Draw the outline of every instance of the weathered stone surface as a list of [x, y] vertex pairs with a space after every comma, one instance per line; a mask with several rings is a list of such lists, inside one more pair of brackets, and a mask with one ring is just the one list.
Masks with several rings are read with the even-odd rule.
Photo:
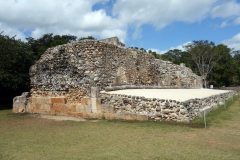
[[159, 99], [153, 99], [131, 95], [110, 95], [106, 93], [100, 95], [99, 91], [105, 90], [110, 91], [122, 89], [141, 89], [145, 88], [150, 89], [163, 89], [170, 88], [174, 89], [181, 88], [202, 88], [202, 83], [201, 78], [195, 74], [188, 68], [184, 64], [176, 65], [170, 62], [157, 59], [152, 55], [142, 51], [125, 47], [124, 44], [120, 43], [117, 37], [111, 38], [100, 41], [96, 40], [84, 40], [51, 48], [48, 49], [41, 57], [30, 69], [31, 90], [30, 93], [23, 93], [22, 96], [15, 97], [13, 101], [13, 113], [22, 110], [32, 113], [54, 114], [80, 116], [85, 117], [99, 117], [104, 116], [111, 119], [115, 117], [130, 120], [148, 120], [150, 117], [156, 120], [161, 120], [188, 121], [201, 114], [202, 110], [205, 106], [213, 107], [220, 102], [236, 93], [223, 94], [212, 97], [208, 97], [201, 99], [185, 101], [180, 103], [173, 100]]

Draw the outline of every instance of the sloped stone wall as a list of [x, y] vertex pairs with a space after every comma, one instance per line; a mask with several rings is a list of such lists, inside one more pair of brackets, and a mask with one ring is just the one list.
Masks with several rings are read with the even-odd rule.
[[32, 88], [31, 93], [36, 94], [55, 94], [54, 92], [65, 94], [77, 91], [78, 97], [90, 96], [90, 87], [98, 87], [103, 90], [108, 86], [116, 84], [118, 85], [125, 84], [158, 86], [156, 85], [170, 86], [202, 87], [202, 82], [200, 77], [195, 74], [188, 67], [176, 65], [169, 62], [157, 60], [153, 56], [145, 52], [124, 47], [119, 47], [115, 45], [105, 43], [95, 40], [84, 40], [64, 45], [51, 48], [49, 48], [34, 65], [30, 68], [31, 84]]
[[[183, 65], [176, 65], [170, 62], [155, 59], [152, 55], [142, 51], [128, 48], [123, 46], [115, 36], [113, 40], [118, 44], [115, 45], [111, 43], [112, 39], [100, 41], [96, 40], [84, 40], [51, 48], [48, 49], [41, 57], [30, 69], [31, 86], [30, 97], [24, 101], [26, 111], [33, 113], [59, 114], [66, 115], [73, 115], [87, 117], [93, 116], [98, 117], [104, 116], [116, 117], [115, 108], [111, 105], [106, 105], [105, 98], [91, 95], [93, 93], [92, 88], [97, 87], [101, 91], [113, 86], [122, 86], [126, 85], [143, 87], [157, 86], [179, 88], [202, 88], [202, 83], [201, 78], [195, 74], [188, 68]], [[136, 118], [140, 120], [146, 120], [149, 115], [136, 113]]]

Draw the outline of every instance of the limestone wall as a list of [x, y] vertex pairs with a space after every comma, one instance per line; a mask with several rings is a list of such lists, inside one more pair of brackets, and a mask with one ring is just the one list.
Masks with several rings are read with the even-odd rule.
[[111, 37], [113, 38], [109, 38], [100, 40], [100, 41], [105, 43], [117, 45], [119, 47], [125, 47], [125, 44], [121, 43], [118, 38], [119, 37]]
[[78, 116], [88, 118], [97, 118], [101, 119], [103, 117], [112, 119], [141, 120], [145, 120], [152, 119], [158, 121], [175, 121], [179, 122], [186, 121], [188, 122], [194, 119], [194, 118], [203, 116], [204, 109], [207, 113], [209, 112], [220, 104], [223, 104], [224, 100], [230, 99], [233, 95], [237, 94], [236, 91], [232, 91], [203, 98], [190, 99], [182, 102], [174, 100], [168, 99], [147, 98], [143, 97], [119, 94], [99, 93], [98, 88], [92, 88], [91, 93], [91, 97], [82, 98], [76, 103], [72, 103], [68, 102], [66, 96], [43, 96], [33, 95], [27, 99], [26, 96], [29, 93], [25, 93], [21, 96], [15, 98], [14, 104], [14, 108], [13, 112], [23, 112], [49, 114], [56, 115], [63, 115]]
[[105, 108], [112, 106], [114, 111], [114, 118], [120, 118], [132, 120], [136, 119], [136, 115], [145, 115], [147, 119], [152, 119], [162, 121], [186, 121], [188, 122], [194, 119], [194, 118], [203, 116], [204, 109], [208, 113], [213, 109], [217, 108], [219, 104], [225, 100], [229, 99], [237, 93], [234, 90], [229, 92], [215, 95], [199, 99], [199, 98], [194, 99], [190, 99], [186, 101], [181, 102], [176, 100], [166, 99], [148, 98], [136, 96], [116, 94], [108, 94], [107, 92], [101, 95], [101, 105]]
[[[127, 85], [141, 87], [148, 87], [155, 86], [179, 88], [202, 88], [202, 83], [201, 78], [195, 74], [188, 68], [183, 65], [176, 65], [170, 62], [155, 59], [152, 55], [142, 51], [128, 48], [121, 44], [116, 36], [109, 39], [101, 41], [95, 40], [84, 40], [55, 47], [48, 49], [41, 57], [30, 69], [31, 90], [29, 94], [29, 98], [23, 100], [24, 104], [21, 108], [25, 107], [24, 110], [28, 112], [35, 113], [57, 114], [68, 115], [76, 115], [86, 117], [97, 116], [95, 117], [106, 116], [115, 117], [117, 112], [113, 106], [106, 103], [104, 96], [93, 96], [92, 88], [97, 87], [100, 91], [111, 88]], [[147, 115], [137, 113], [138, 119], [146, 119]], [[16, 100], [13, 107], [15, 112], [20, 108]]]
[[160, 85], [163, 86], [173, 86], [202, 87], [202, 82], [200, 77], [195, 74], [188, 67], [176, 65], [169, 62], [160, 60], [156, 60], [153, 56], [145, 52], [124, 47], [119, 47], [115, 45], [105, 43], [95, 40], [84, 40], [51, 48], [48, 49], [35, 64], [30, 69], [31, 84], [32, 88], [31, 93], [35, 95], [54, 95], [56, 96], [71, 95], [72, 99], [70, 97], [69, 101], [74, 101], [86, 96], [90, 97], [90, 87], [99, 87], [102, 91], [108, 86], [114, 85], [131, 84], [141, 86], [141, 85], [154, 86]]

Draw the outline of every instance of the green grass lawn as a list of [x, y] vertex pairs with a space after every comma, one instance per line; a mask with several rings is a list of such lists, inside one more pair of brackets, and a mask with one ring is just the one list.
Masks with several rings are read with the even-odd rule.
[[240, 159], [240, 98], [232, 104], [229, 104], [226, 111], [223, 106], [207, 115], [207, 129], [204, 128], [203, 119], [199, 118], [190, 123], [155, 122], [119, 121], [104, 121], [94, 122], [88, 121], [84, 122], [62, 121], [57, 121], [48, 119], [44, 119], [28, 114], [12, 114], [10, 110], [0, 110], [0, 159], [27, 159], [31, 160], [36, 159], [106, 159], [189, 159]]

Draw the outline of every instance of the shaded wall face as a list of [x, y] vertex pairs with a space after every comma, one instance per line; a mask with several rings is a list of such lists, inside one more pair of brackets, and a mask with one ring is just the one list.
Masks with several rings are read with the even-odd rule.
[[85, 40], [81, 41], [56, 47], [48, 49], [41, 57], [39, 61], [37, 61], [35, 65], [30, 68], [30, 72], [32, 89], [32, 93], [37, 94], [54, 94], [57, 96], [61, 96], [65, 94], [75, 95], [71, 97], [80, 98], [86, 96], [90, 96], [90, 87], [99, 87], [102, 91], [106, 87], [112, 84], [120, 85], [123, 84], [146, 85], [186, 86], [191, 87], [201, 87], [202, 83], [200, 77], [192, 73], [191, 69], [170, 63], [165, 61], [157, 60], [151, 55], [145, 52], [122, 47], [120, 48], [115, 45], [108, 44], [95, 40]]

